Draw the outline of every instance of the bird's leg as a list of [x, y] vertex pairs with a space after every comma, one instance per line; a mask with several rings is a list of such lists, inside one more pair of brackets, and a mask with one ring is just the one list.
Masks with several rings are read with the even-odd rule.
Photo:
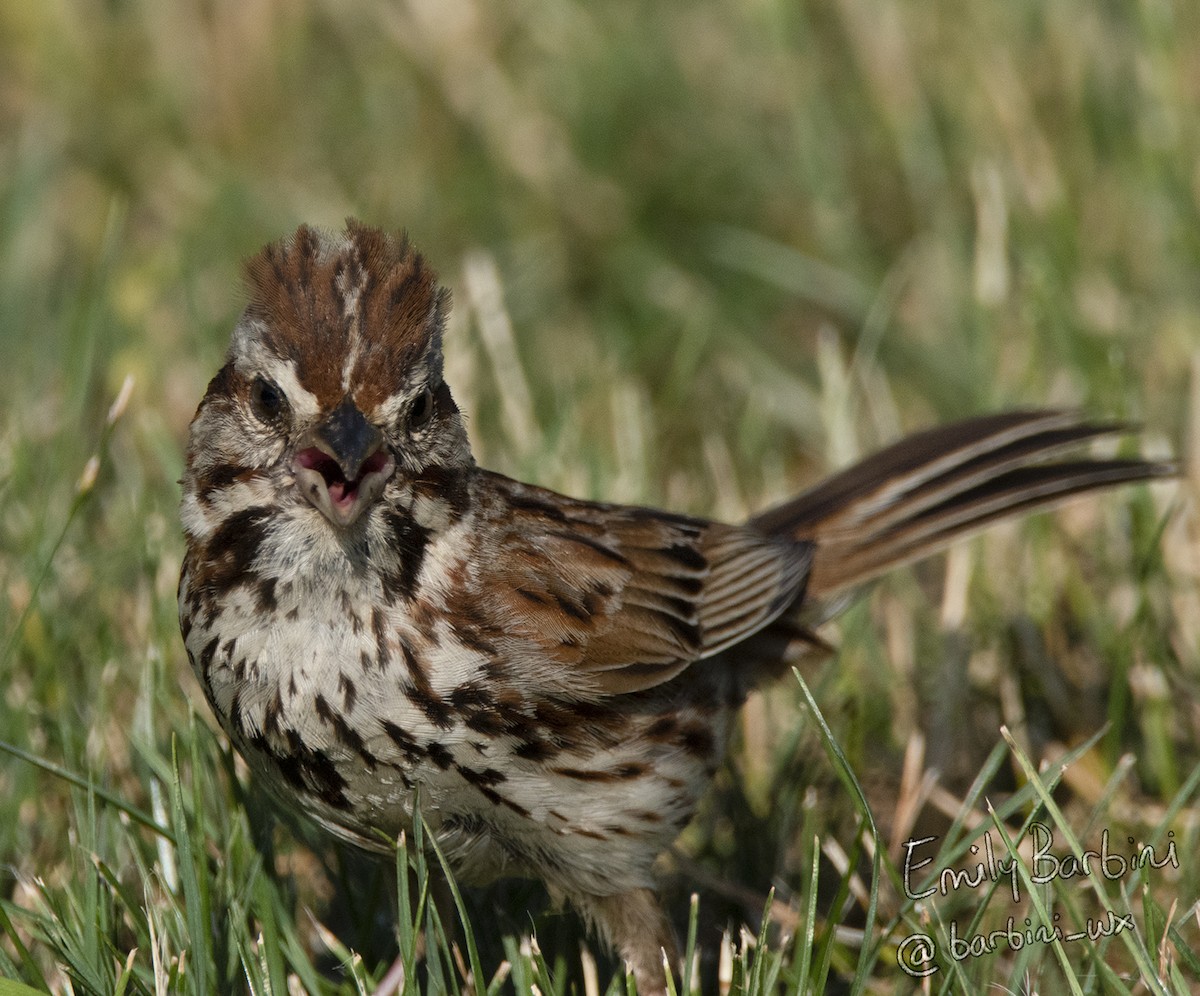
[[673, 932], [654, 893], [649, 888], [639, 888], [608, 896], [574, 894], [569, 897], [572, 904], [595, 930], [624, 960], [634, 976], [639, 996], [662, 996], [667, 992], [663, 957], [675, 972], [679, 966], [679, 955]]

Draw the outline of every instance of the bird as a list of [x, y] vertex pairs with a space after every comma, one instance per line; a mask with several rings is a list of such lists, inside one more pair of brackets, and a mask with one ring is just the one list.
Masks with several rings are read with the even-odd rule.
[[731, 723], [746, 695], [826, 644], [814, 631], [879, 574], [926, 557], [994, 522], [1095, 489], [1173, 475], [1171, 462], [1080, 454], [1087, 442], [1126, 429], [1069, 411], [1032, 409], [980, 415], [912, 434], [774, 507], [734, 524], [649, 508], [574, 498], [479, 467], [444, 372], [443, 336], [450, 296], [409, 238], [349, 219], [340, 233], [305, 226], [260, 250], [245, 266], [248, 301], [190, 426], [180, 511], [186, 547], [178, 590], [179, 620], [187, 655], [214, 715], [259, 785], [342, 840], [384, 855], [420, 814], [460, 883], [483, 884], [504, 876], [538, 879], [556, 903], [569, 905], [632, 972], [640, 994], [661, 994], [678, 955], [670, 923], [655, 893], [652, 863], [687, 824], [723, 757]]

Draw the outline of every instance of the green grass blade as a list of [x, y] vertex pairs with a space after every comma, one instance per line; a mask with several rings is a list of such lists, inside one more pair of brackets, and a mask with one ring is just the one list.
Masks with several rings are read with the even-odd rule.
[[182, 783], [180, 777], [176, 744], [172, 743], [172, 777], [170, 783], [170, 795], [172, 822], [175, 831], [174, 842], [179, 854], [178, 864], [189, 938], [191, 942], [189, 966], [195, 977], [195, 991], [202, 993], [212, 991], [211, 934], [208, 915], [204, 904], [184, 801]]
[[164, 837], [173, 843], [174, 839], [172, 831], [158, 823], [153, 817], [136, 807], [128, 803], [113, 793], [93, 784], [90, 780], [62, 766], [38, 756], [15, 745], [0, 740], [0, 750], [28, 763], [53, 776], [69, 783], [76, 787], [92, 793], [108, 805], [124, 813], [140, 825]]
[[0, 979], [0, 996], [43, 996], [47, 990], [39, 990], [18, 982]]
[[418, 812], [418, 818], [425, 827], [426, 839], [437, 857], [447, 886], [451, 892], [462, 929], [468, 955], [468, 962], [473, 978], [474, 987], [484, 986], [487, 977], [483, 971], [476, 942], [465, 903], [454, 877], [453, 872], [434, 834], [424, 822], [424, 818]]
[[811, 968], [816, 925], [818, 888], [820, 860], [820, 842], [818, 837], [814, 837], [812, 843], [812, 861], [807, 882], [807, 905], [803, 932], [798, 937], [799, 954], [800, 960], [796, 974], [797, 986], [795, 991], [798, 995], [808, 991], [809, 975]]
[[[40, 968], [33, 959], [19, 931], [17, 931], [9, 915], [10, 905], [7, 901], [0, 901], [0, 930], [12, 945], [20, 962], [25, 975], [35, 979], [40, 983], [44, 991], [49, 992], [48, 987]], [[25, 910], [18, 910], [22, 914], [26, 914]]]
[[[1049, 925], [1054, 922], [1043, 900], [1039, 889], [1018, 851], [1014, 842], [1007, 832], [1003, 823], [992, 810], [993, 823], [1007, 850], [1010, 860], [1019, 873], [1029, 899], [1040, 919], [1040, 924]], [[1065, 952], [1062, 941], [1055, 937], [1049, 944], [1061, 966], [1073, 996], [1083, 996], [1083, 992]]]
[[[834, 764], [835, 772], [854, 800], [859, 813], [866, 825], [872, 846], [871, 873], [868, 902], [863, 929], [863, 942], [852, 983], [852, 991], [859, 992], [865, 988], [878, 948], [875, 937], [878, 908], [878, 894], [882, 871], [882, 842], [868, 801], [845, 755], [833, 734], [803, 677], [797, 669], [792, 670], [799, 683], [806, 703], [817, 725], [823, 742]], [[848, 874], [854, 873], [852, 866]]]
[[[1051, 791], [1043, 782], [1030, 760], [1021, 749], [1006, 727], [1001, 727], [1001, 733], [1019, 763], [1026, 778], [1034, 787], [1042, 804], [1064, 836], [1074, 856], [1080, 857], [1084, 850], [1052, 796]], [[1167, 996], [1158, 980], [1156, 969], [1135, 931], [1122, 930], [1119, 936], [1140, 970], [1143, 981], [1152, 993]], [[1112, 902], [1094, 867], [1087, 877], [1103, 908], [1112, 909]]]

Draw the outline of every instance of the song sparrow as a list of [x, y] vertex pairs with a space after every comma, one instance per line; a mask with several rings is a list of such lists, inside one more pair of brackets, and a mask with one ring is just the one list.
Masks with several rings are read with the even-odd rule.
[[1137, 459], [1046, 459], [1119, 426], [1085, 424], [1069, 412], [1027, 411], [980, 417], [914, 435], [739, 526], [650, 509], [576, 500], [481, 469], [473, 460], [460, 414], [442, 375], [442, 329], [449, 297], [409, 242], [350, 220], [344, 233], [329, 236], [304, 226], [248, 263], [250, 301], [192, 423], [182, 506], [187, 548], [179, 589], [180, 622], [189, 658], [220, 724], [263, 784], [339, 836], [374, 851], [411, 825], [414, 790], [420, 785], [422, 811], [459, 878], [471, 884], [509, 875], [539, 878], [557, 900], [567, 900], [631, 966], [641, 993], [663, 991], [663, 952], [674, 955], [673, 937], [652, 890], [651, 862], [684, 827], [721, 757], [731, 716], [749, 687], [785, 670], [813, 640], [807, 628], [844, 603], [843, 594], [887, 569], [930, 553], [994, 520], [1094, 488], [1166, 475], [1171, 466]]

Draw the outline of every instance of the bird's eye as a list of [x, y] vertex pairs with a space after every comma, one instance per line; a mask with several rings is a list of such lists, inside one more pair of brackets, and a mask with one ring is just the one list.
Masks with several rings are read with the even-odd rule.
[[425, 427], [432, 417], [434, 411], [433, 394], [427, 385], [411, 403], [408, 414], [408, 426], [411, 431], [419, 430]]
[[273, 423], [280, 419], [287, 409], [287, 402], [281, 390], [274, 384], [260, 376], [255, 379], [251, 387], [250, 398], [252, 408], [256, 416], [264, 422]]

